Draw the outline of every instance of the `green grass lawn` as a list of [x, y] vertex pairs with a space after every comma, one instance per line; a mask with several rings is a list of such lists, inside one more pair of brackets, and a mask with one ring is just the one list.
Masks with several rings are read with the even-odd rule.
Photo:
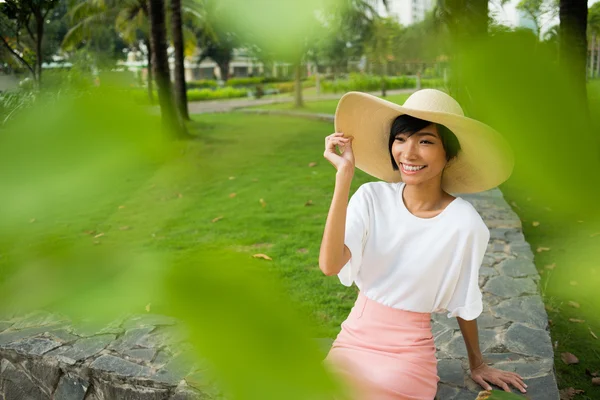
[[[331, 133], [331, 124], [283, 117], [234, 114], [215, 114], [196, 117], [190, 128], [198, 138], [182, 144], [176, 157], [164, 165], [115, 176], [108, 192], [56, 209], [51, 213], [42, 210], [34, 215], [28, 215], [22, 225], [24, 232], [21, 244], [25, 250], [34, 239], [52, 232], [49, 246], [103, 247], [124, 245], [131, 248], [181, 255], [200, 248], [223, 248], [252, 257], [256, 253], [267, 254], [273, 261], [255, 259], [255, 263], [282, 279], [284, 287], [295, 302], [314, 321], [314, 337], [334, 337], [355, 300], [355, 289], [343, 287], [337, 277], [326, 277], [318, 268], [318, 254], [322, 232], [331, 199], [336, 170], [322, 157], [323, 137]], [[366, 181], [368, 177], [358, 172], [354, 180], [353, 189]], [[11, 258], [1, 257], [0, 272], [7, 272], [6, 264]], [[153, 312], [161, 311], [153, 304]], [[82, 188], [73, 188], [74, 194]], [[222, 216], [216, 223], [211, 220]]]
[[[308, 112], [328, 114], [334, 114], [339, 100], [320, 100], [318, 101], [305, 102], [305, 108], [299, 110], [294, 108], [293, 103], [286, 103], [272, 104], [253, 107], [252, 108], [262, 109], [279, 110], [292, 111], [297, 110], [303, 112]], [[393, 95], [389, 95], [384, 99], [399, 104], [403, 104], [405, 100], [409, 97], [409, 94], [397, 94]]]

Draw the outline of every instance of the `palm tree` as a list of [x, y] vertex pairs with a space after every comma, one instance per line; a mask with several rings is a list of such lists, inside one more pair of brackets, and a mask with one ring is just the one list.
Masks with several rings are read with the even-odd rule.
[[588, 9], [587, 6], [587, 0], [560, 0], [559, 8], [560, 24], [559, 53], [559, 60], [564, 72], [569, 74], [573, 79], [572, 83], [574, 91], [582, 100], [587, 99], [586, 90], [586, 82], [587, 38], [586, 34]]
[[165, 20], [165, 5], [164, 0], [148, 0], [148, 12], [150, 24], [150, 32], [151, 44], [153, 51], [153, 59], [154, 73], [158, 89], [158, 94], [163, 124], [166, 130], [174, 132], [177, 138], [186, 138], [189, 136], [182, 118], [175, 106], [173, 99], [173, 94], [170, 76], [170, 71], [167, 50], [167, 40]]
[[[588, 30], [590, 35], [592, 39], [591, 53], [590, 58], [590, 77], [593, 78], [600, 75], [600, 7], [600, 3], [595, 3], [589, 8], [588, 13]], [[596, 65], [594, 69], [594, 59], [596, 59]], [[595, 57], [593, 56], [595, 51]]]
[[175, 80], [175, 102], [183, 119], [189, 120], [187, 93], [185, 77], [185, 69], [184, 64], [185, 60], [182, 17], [181, 0], [171, 0], [171, 23], [173, 43], [174, 48], [175, 68], [174, 74]]

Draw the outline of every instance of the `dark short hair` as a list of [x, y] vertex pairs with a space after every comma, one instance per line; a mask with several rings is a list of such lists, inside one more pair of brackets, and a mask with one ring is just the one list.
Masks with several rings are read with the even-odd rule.
[[[432, 122], [424, 120], [404, 114], [395, 118], [391, 126], [389, 137], [389, 153], [393, 169], [397, 171], [399, 168], [392, 154], [392, 146], [398, 133], [408, 133], [408, 137], [432, 124]], [[434, 123], [437, 127], [438, 132], [441, 138], [442, 144], [446, 154], [447, 161], [456, 156], [460, 148], [460, 143], [452, 131], [443, 125]]]

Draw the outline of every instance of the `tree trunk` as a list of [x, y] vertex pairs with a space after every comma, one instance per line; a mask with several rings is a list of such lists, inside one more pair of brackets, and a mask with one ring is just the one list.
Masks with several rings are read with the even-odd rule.
[[145, 44], [147, 49], [147, 82], [149, 101], [152, 106], [155, 102], [154, 98], [153, 85], [153, 73], [152, 50], [149, 38], [145, 40]]
[[154, 74], [158, 90], [158, 94], [163, 126], [167, 132], [173, 132], [176, 138], [184, 138], [188, 137], [187, 131], [183, 122], [174, 104], [167, 51], [167, 47], [165, 23], [165, 5], [164, 0], [149, 0], [148, 3], [150, 22], [151, 42], [153, 61]]
[[600, 40], [597, 40], [596, 55], [597, 55], [596, 66], [596, 71], [595, 75], [596, 77], [600, 77]]
[[229, 78], [229, 61], [225, 62], [222, 62], [218, 63], [218, 67], [220, 71], [221, 77], [221, 81], [222, 79], [225, 83]]
[[44, 32], [44, 19], [40, 12], [39, 15], [35, 15], [36, 25], [36, 75], [38, 87], [41, 87], [42, 77], [42, 68], [43, 58], [42, 47], [42, 43]]
[[183, 119], [189, 120], [187, 92], [185, 77], [185, 68], [184, 63], [185, 59], [184, 50], [184, 44], [182, 27], [181, 8], [181, 0], [171, 0], [171, 19], [173, 43], [175, 52], [175, 69], [174, 73], [175, 79], [175, 94], [176, 104]]
[[294, 71], [295, 69], [295, 85], [294, 108], [303, 108], [304, 106], [302, 88], [301, 73], [302, 67], [299, 61], [295, 66]]
[[587, 41], [586, 31], [587, 25], [587, 0], [560, 0], [559, 12], [560, 20], [559, 57], [559, 61], [564, 73], [571, 77], [574, 93], [583, 100], [587, 99], [586, 90], [586, 77]]

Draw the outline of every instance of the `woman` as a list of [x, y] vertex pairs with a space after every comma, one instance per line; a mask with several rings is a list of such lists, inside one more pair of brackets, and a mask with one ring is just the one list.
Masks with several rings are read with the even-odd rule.
[[[438, 388], [437, 362], [430, 320], [432, 312], [448, 312], [448, 317], [456, 317], [465, 340], [473, 380], [489, 391], [491, 382], [508, 391], [511, 384], [524, 393], [526, 386], [518, 374], [489, 367], [484, 361], [478, 343], [476, 317], [482, 313], [482, 295], [478, 285], [478, 272], [491, 234], [470, 202], [449, 193], [472, 193], [491, 189], [506, 180], [512, 171], [513, 161], [510, 149], [504, 139], [490, 127], [466, 117], [458, 103], [445, 93], [430, 88], [416, 92], [401, 106], [364, 93], [350, 92], [339, 101], [335, 119], [335, 133], [326, 137], [324, 157], [337, 169], [334, 195], [324, 231], [319, 260], [321, 270], [327, 275], [337, 275], [344, 286], [356, 284], [360, 291], [357, 300], [325, 360], [329, 366], [345, 376], [357, 400], [433, 399]], [[346, 204], [355, 167], [381, 180], [362, 185]]]

